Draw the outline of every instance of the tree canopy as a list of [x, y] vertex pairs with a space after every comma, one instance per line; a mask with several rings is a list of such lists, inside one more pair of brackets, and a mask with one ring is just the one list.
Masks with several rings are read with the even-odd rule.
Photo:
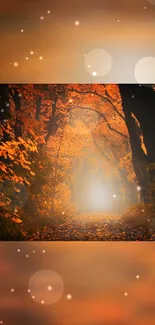
[[112, 184], [115, 192], [117, 186], [121, 199], [121, 203], [123, 207], [136, 201], [136, 184], [142, 188], [141, 194], [144, 201], [150, 200], [149, 191], [153, 177], [151, 172], [154, 168], [155, 158], [154, 154], [155, 144], [154, 128], [155, 116], [154, 110], [155, 104], [155, 93], [153, 87], [147, 87], [139, 85], [68, 84], [20, 85], [0, 85], [0, 116], [1, 120], [0, 133], [0, 150], [1, 160], [0, 164], [1, 200], [1, 213], [4, 218], [11, 218], [12, 222], [21, 223], [26, 222], [28, 227], [38, 224], [39, 218], [44, 219], [51, 217], [75, 212], [80, 199], [79, 191], [84, 195], [81, 189], [85, 175], [92, 175], [101, 179], [105, 179]]

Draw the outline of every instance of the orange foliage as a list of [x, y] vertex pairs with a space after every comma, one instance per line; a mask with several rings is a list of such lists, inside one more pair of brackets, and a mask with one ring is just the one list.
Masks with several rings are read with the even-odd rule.
[[[0, 131], [1, 139], [4, 131], [9, 134], [10, 138], [9, 140], [0, 144], [0, 155], [2, 158], [0, 165], [0, 182], [2, 183], [6, 180], [10, 180], [16, 183], [25, 183], [31, 187], [33, 180], [43, 174], [46, 179], [46, 184], [41, 185], [39, 194], [34, 194], [34, 199], [38, 200], [38, 210], [43, 211], [49, 211], [51, 207], [52, 195], [54, 195], [54, 201], [56, 209], [61, 210], [70, 206], [71, 187], [74, 182], [76, 174], [76, 166], [82, 164], [82, 160], [89, 160], [89, 165], [95, 168], [98, 164], [99, 158], [104, 170], [107, 174], [119, 175], [120, 170], [125, 170], [127, 175], [127, 181], [131, 182], [135, 181], [135, 175], [132, 164], [132, 159], [128, 133], [122, 108], [120, 95], [117, 85], [104, 85], [100, 84], [84, 85], [68, 84], [70, 85], [9, 85], [10, 92], [9, 95], [10, 113], [12, 118], [6, 124], [1, 126]], [[17, 140], [15, 137], [15, 130], [17, 117], [22, 126], [21, 133]], [[16, 108], [15, 93], [20, 94], [20, 107]], [[37, 155], [42, 154], [42, 148], [44, 148], [45, 155], [39, 159]], [[143, 150], [145, 151], [144, 145], [142, 141]], [[50, 163], [50, 167], [47, 163], [47, 159]]]

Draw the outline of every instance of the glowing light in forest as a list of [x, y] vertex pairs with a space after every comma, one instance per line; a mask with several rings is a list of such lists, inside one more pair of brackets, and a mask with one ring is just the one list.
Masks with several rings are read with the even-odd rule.
[[137, 186], [137, 191], [141, 191], [141, 187], [139, 186]]
[[99, 184], [97, 185], [93, 185], [93, 183], [90, 187], [90, 194], [89, 201], [90, 199], [90, 204], [92, 207], [92, 209], [100, 209], [104, 208], [109, 200], [109, 194], [106, 190], [105, 186]]

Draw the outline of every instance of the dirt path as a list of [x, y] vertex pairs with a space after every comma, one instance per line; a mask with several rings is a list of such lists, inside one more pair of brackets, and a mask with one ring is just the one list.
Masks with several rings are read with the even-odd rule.
[[39, 232], [33, 235], [32, 240], [57, 241], [74, 241], [78, 240], [85, 241], [95, 241], [93, 240], [100, 241], [147, 241], [151, 240], [151, 241], [155, 240], [155, 235], [148, 231], [145, 227], [139, 226], [134, 226], [123, 221], [121, 219], [119, 216], [87, 216], [82, 215], [74, 217], [69, 219], [64, 223], [54, 228], [49, 223], [46, 228], [39, 234]]

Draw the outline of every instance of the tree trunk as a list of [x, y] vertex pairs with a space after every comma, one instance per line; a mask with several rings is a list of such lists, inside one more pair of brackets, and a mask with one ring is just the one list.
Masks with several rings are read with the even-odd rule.
[[[147, 119], [148, 114], [147, 105], [149, 99], [148, 97], [140, 96], [143, 91], [139, 85], [119, 85], [120, 95], [121, 93], [123, 111], [125, 116], [125, 119], [129, 134], [131, 150], [132, 150], [132, 159], [133, 165], [138, 182], [142, 189], [141, 192], [143, 197], [144, 203], [149, 203], [149, 184], [150, 182], [147, 168], [148, 166], [149, 158], [152, 159], [151, 153], [150, 156], [145, 154], [141, 146], [140, 136], [137, 132], [136, 122], [132, 114], [133, 113], [139, 122], [143, 133], [144, 137], [148, 139], [147, 132], [148, 127], [143, 125], [146, 124], [148, 119], [150, 120], [150, 115]], [[146, 150], [147, 148], [147, 143], [145, 140]], [[147, 92], [151, 89], [146, 88]], [[145, 105], [143, 103], [145, 97]], [[148, 96], [148, 93], [145, 95]], [[153, 129], [150, 131], [153, 132]], [[144, 122], [145, 119], [145, 123]]]
[[148, 156], [148, 160], [151, 164], [151, 162], [155, 162], [155, 134], [154, 130], [155, 126], [155, 92], [152, 87], [140, 86], [136, 84], [132, 84], [130, 85], [119, 85], [120, 95], [121, 93], [124, 114], [130, 113], [131, 115], [131, 112], [135, 115], [140, 124], [143, 133], [144, 139], [144, 143], [146, 147]]
[[52, 112], [51, 117], [48, 123], [48, 129], [47, 127], [48, 131], [47, 136], [46, 135], [45, 141], [47, 142], [50, 136], [54, 134], [55, 128], [54, 129], [55, 125], [55, 117], [57, 106], [56, 108], [57, 101], [57, 97], [56, 97], [54, 102], [52, 102]]
[[8, 85], [4, 84], [3, 84], [1, 85], [0, 86], [0, 121], [3, 127], [4, 127], [3, 131], [3, 135], [2, 142], [5, 142], [10, 140], [10, 138], [9, 133], [5, 132], [6, 122], [6, 121], [10, 119], [10, 115], [9, 98], [9, 89]]
[[40, 117], [41, 103], [41, 96], [37, 96], [36, 99], [36, 108], [35, 119], [39, 121]]
[[13, 99], [15, 104], [16, 116], [14, 131], [15, 133], [15, 138], [17, 141], [19, 136], [20, 138], [22, 135], [22, 124], [23, 124], [21, 120], [21, 102], [19, 94], [16, 88], [15, 87], [14, 92]]

